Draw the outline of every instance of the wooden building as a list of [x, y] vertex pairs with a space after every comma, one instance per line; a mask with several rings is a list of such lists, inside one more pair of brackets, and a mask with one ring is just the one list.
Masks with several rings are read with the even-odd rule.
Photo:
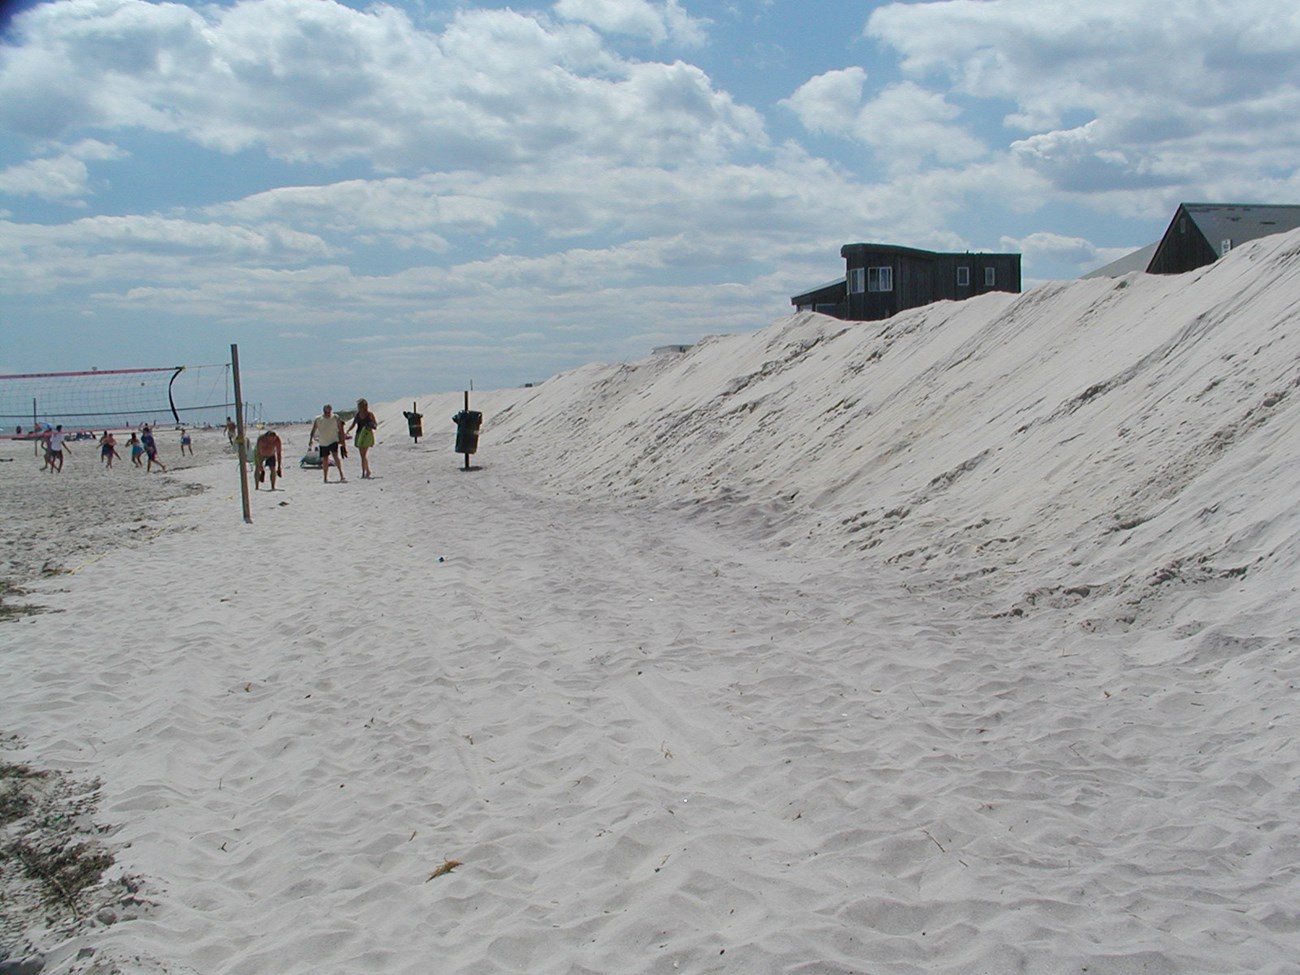
[[797, 310], [810, 310], [847, 320], [869, 321], [887, 318], [901, 311], [941, 300], [960, 300], [993, 291], [1018, 293], [1021, 289], [1021, 256], [1017, 254], [961, 253], [939, 253], [892, 245], [858, 243], [845, 245], [840, 251], [846, 266], [845, 277], [792, 297], [791, 302]]
[[833, 317], [844, 319], [847, 315], [846, 277], [840, 278], [790, 298], [797, 311], [813, 311]]
[[1209, 264], [1244, 242], [1300, 228], [1300, 205], [1262, 205], [1183, 203], [1178, 208], [1167, 230], [1157, 245], [1146, 271], [1153, 274], [1170, 274], [1183, 273]]

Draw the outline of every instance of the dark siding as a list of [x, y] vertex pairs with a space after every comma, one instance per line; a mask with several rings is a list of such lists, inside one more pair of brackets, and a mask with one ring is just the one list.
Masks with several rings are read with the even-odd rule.
[[1147, 269], [1148, 274], [1172, 274], [1183, 273], [1212, 263], [1219, 256], [1208, 242], [1184, 207], [1180, 205], [1170, 225], [1160, 243]]
[[[960, 300], [992, 291], [1018, 293], [1021, 289], [1020, 254], [944, 254], [888, 245], [845, 245], [841, 252], [846, 262], [847, 309], [844, 317], [850, 320], [872, 321], [887, 318], [901, 311], [925, 305], [940, 300]], [[893, 288], [890, 292], [851, 291], [854, 271], [887, 266], [892, 272]], [[961, 286], [957, 284], [957, 269], [964, 266], [970, 269], [969, 285]], [[985, 284], [987, 268], [994, 269], [995, 280], [992, 286]]]
[[936, 293], [936, 261], [910, 256], [905, 256], [899, 260], [895, 276], [897, 295], [897, 310], [903, 310], [929, 303]]
[[846, 288], [845, 282], [839, 282], [792, 297], [791, 302], [798, 311], [810, 310], [833, 317], [844, 319], [847, 315]]

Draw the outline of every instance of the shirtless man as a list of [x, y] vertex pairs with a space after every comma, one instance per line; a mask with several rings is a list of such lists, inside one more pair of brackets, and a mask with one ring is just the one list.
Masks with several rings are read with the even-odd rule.
[[342, 419], [333, 413], [331, 404], [325, 404], [322, 409], [322, 414], [314, 420], [309, 436], [308, 447], [314, 442], [318, 442], [324, 483], [329, 483], [328, 473], [332, 457], [338, 468], [340, 482], [346, 482], [341, 463], [341, 455], [346, 456], [344, 425]]
[[268, 429], [258, 437], [256, 444], [256, 454], [255, 489], [259, 489], [265, 477], [266, 470], [270, 471], [270, 490], [275, 491], [277, 478], [282, 475], [282, 440], [272, 429]]

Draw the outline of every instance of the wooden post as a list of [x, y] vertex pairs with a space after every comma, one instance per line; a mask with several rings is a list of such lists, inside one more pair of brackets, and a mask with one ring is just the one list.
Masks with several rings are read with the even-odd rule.
[[236, 443], [239, 457], [239, 464], [243, 513], [245, 523], [252, 524], [248, 480], [244, 420], [237, 344], [231, 344], [231, 363], [235, 402], [235, 415], [237, 419]]

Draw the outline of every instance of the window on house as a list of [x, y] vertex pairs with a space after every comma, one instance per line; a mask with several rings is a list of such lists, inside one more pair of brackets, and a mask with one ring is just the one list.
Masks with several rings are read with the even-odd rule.
[[867, 292], [893, 292], [892, 273], [892, 267], [885, 266], [883, 267], [867, 267]]
[[849, 270], [848, 287], [849, 293], [856, 294], [865, 292], [866, 288], [866, 268], [853, 268]]
[[970, 268], [967, 266], [959, 266], [957, 269], [957, 287], [969, 287], [970, 283]]
[[984, 285], [991, 288], [996, 286], [996, 269], [992, 267], [986, 267], [984, 275]]

